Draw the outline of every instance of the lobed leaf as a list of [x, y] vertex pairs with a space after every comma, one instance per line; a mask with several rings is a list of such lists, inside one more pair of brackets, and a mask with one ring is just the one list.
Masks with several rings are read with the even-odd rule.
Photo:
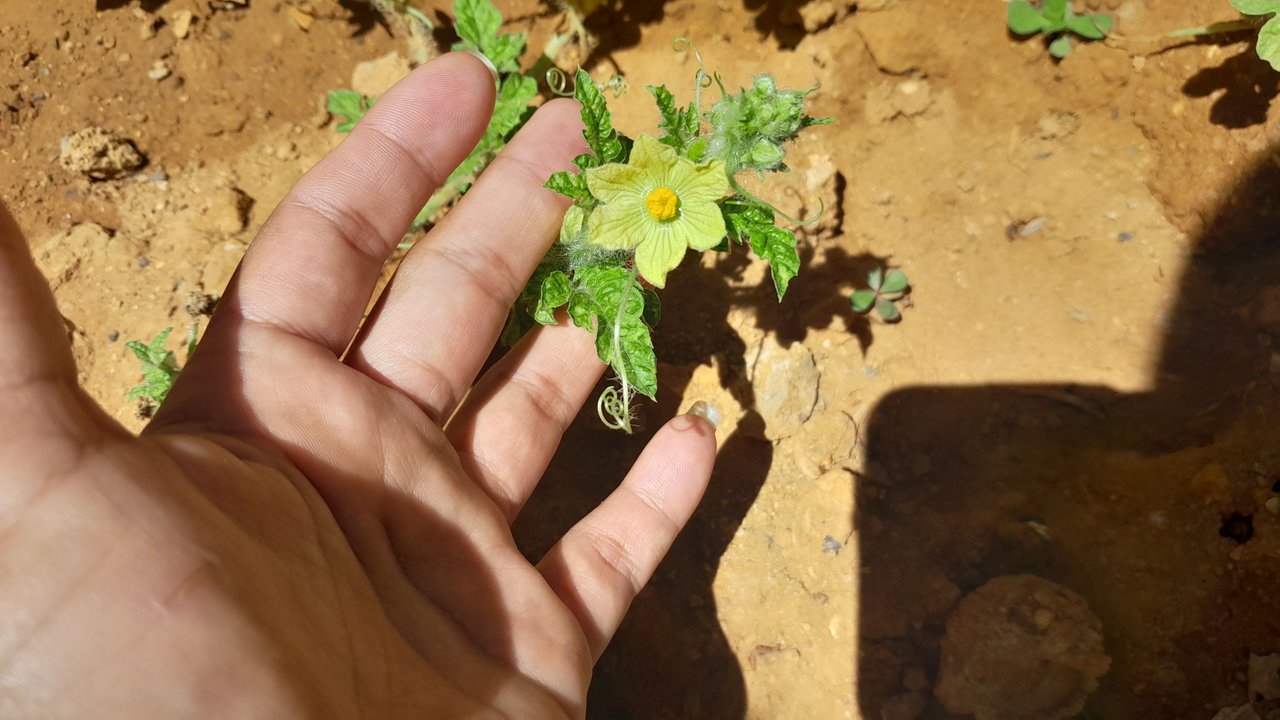
[[532, 314], [535, 321], [544, 325], [555, 325], [556, 321], [554, 314], [557, 309], [569, 302], [571, 291], [569, 279], [565, 272], [555, 271], [545, 277], [540, 286], [540, 290], [536, 306]]
[[455, 30], [462, 41], [473, 49], [483, 52], [487, 43], [491, 43], [496, 36], [502, 24], [502, 15], [490, 0], [455, 0], [453, 11], [455, 22]]
[[586, 201], [592, 198], [583, 175], [564, 171], [558, 171], [553, 174], [543, 186], [577, 201]]
[[342, 118], [341, 122], [335, 126], [335, 131], [342, 133], [348, 133], [353, 129], [372, 105], [373, 101], [365, 96], [352, 90], [338, 89], [327, 92], [327, 109], [332, 115]]
[[692, 106], [681, 108], [677, 106], [673, 94], [663, 85], [648, 86], [648, 90], [655, 96], [661, 118], [659, 125], [661, 132], [659, 140], [684, 155], [699, 134], [700, 124], [698, 109]]
[[585, 70], [579, 69], [575, 77], [575, 97], [581, 105], [581, 117], [584, 127], [583, 134], [588, 146], [594, 154], [599, 164], [604, 164], [621, 160], [623, 155], [623, 147], [613, 126], [611, 113], [608, 109], [605, 97]]
[[[632, 271], [619, 266], [587, 266], [575, 271], [574, 282], [582, 296], [570, 300], [570, 315], [574, 317], [574, 305], [578, 304], [577, 314], [582, 317], [588, 304], [595, 317], [596, 347], [601, 360], [611, 365], [618, 376], [623, 377], [639, 392], [653, 399], [657, 389], [656, 360], [649, 326], [645, 322], [646, 303], [644, 295]], [[615, 354], [615, 328], [617, 333]], [[575, 325], [580, 323], [575, 316]]]
[[748, 240], [755, 254], [768, 262], [779, 301], [783, 299], [790, 282], [799, 272], [800, 262], [795, 235], [789, 230], [772, 226], [761, 228], [758, 232], [749, 233]]
[[791, 280], [798, 274], [800, 262], [794, 232], [774, 226], [774, 212], [761, 204], [732, 202], [721, 205], [730, 237], [739, 242], [746, 241], [756, 255], [769, 263], [772, 277], [779, 300], [783, 298]]

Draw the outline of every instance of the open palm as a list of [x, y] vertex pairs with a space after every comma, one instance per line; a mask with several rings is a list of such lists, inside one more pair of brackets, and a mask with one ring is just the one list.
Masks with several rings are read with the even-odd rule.
[[492, 79], [478, 59], [451, 53], [421, 68], [384, 96], [345, 142], [305, 176], [270, 218], [230, 285], [195, 356], [147, 431], [135, 438], [105, 415], [78, 386], [64, 326], [10, 216], [0, 214], [0, 541], [0, 716], [53, 718], [226, 717], [582, 717], [591, 666], [703, 493], [715, 452], [713, 428], [699, 417], [678, 417], [657, 433], [619, 489], [534, 566], [517, 551], [509, 529], [602, 370], [589, 335], [571, 327], [540, 327], [476, 381], [510, 305], [557, 232], [565, 201], [540, 186], [583, 150], [575, 103], [557, 100], [541, 108], [449, 217], [409, 253], [369, 319], [360, 324], [383, 264], [423, 201], [481, 137], [494, 99]]

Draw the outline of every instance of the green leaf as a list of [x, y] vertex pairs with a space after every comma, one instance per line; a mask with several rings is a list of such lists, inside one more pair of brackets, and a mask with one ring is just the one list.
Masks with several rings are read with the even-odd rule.
[[[589, 293], [578, 290], [574, 290], [569, 300], [568, 309], [569, 314], [575, 326], [585, 330], [594, 332], [594, 319], [596, 315], [596, 308], [593, 297]], [[575, 274], [580, 275], [581, 271]]]
[[533, 318], [539, 323], [545, 325], [556, 325], [554, 311], [569, 302], [571, 292], [569, 278], [564, 272], [556, 271], [550, 274], [542, 281], [536, 307], [533, 313]]
[[673, 95], [664, 85], [648, 86], [648, 90], [654, 95], [661, 117], [659, 125], [661, 132], [659, 140], [673, 148], [680, 154], [685, 154], [692, 142], [698, 138], [700, 127], [698, 111], [695, 107], [679, 108], [676, 104]]
[[151, 342], [145, 345], [137, 341], [129, 341], [125, 345], [140, 361], [140, 371], [143, 376], [142, 382], [128, 391], [126, 399], [146, 399], [158, 404], [163, 403], [180, 372], [175, 354], [164, 347], [173, 328], [166, 328], [157, 334]]
[[779, 301], [783, 299], [790, 282], [799, 272], [800, 260], [795, 235], [791, 231], [773, 226], [769, 226], [748, 234], [748, 240], [755, 254], [769, 263], [772, 276]]
[[730, 236], [740, 242], [745, 239], [756, 255], [768, 262], [779, 300], [783, 298], [791, 280], [798, 274], [800, 262], [794, 232], [774, 226], [774, 212], [763, 205], [732, 199], [721, 206]]
[[1280, 0], [1230, 0], [1230, 4], [1237, 10], [1242, 13], [1248, 15], [1260, 15], [1276, 13], [1280, 13]]
[[491, 43], [502, 25], [502, 15], [490, 0], [456, 0], [453, 6], [453, 12], [455, 20], [455, 29], [458, 35], [470, 48], [484, 52], [486, 44]]
[[881, 293], [899, 293], [904, 291], [908, 285], [908, 278], [901, 270], [893, 269], [886, 274], [883, 282], [879, 289]]
[[1053, 40], [1049, 45], [1049, 51], [1052, 56], [1058, 59], [1063, 59], [1071, 52], [1072, 47], [1069, 35], [1063, 34]]
[[1273, 18], [1260, 29], [1256, 44], [1256, 52], [1260, 58], [1269, 62], [1274, 69], [1280, 71], [1280, 20]]
[[1082, 37], [1093, 40], [1104, 39], [1114, 26], [1114, 20], [1111, 16], [1102, 14], [1071, 16], [1066, 23], [1067, 29]]
[[1007, 23], [1010, 30], [1019, 35], [1032, 35], [1043, 31], [1048, 27], [1048, 23], [1042, 14], [1031, 3], [1024, 0], [1016, 0], [1008, 5]]
[[558, 171], [549, 178], [544, 187], [578, 201], [588, 201], [591, 196], [583, 175], [564, 171]]
[[453, 50], [466, 49], [477, 51], [489, 59], [501, 75], [519, 73], [518, 59], [526, 50], [526, 36], [522, 33], [498, 34], [503, 22], [502, 15], [490, 0], [456, 0], [454, 5], [455, 29], [462, 41], [453, 46]]
[[588, 146], [595, 155], [600, 164], [618, 161], [623, 157], [623, 145], [613, 127], [613, 121], [604, 96], [586, 71], [579, 68], [575, 77], [575, 97], [581, 105], [581, 116], [584, 127], [583, 133]]
[[518, 73], [519, 69], [518, 59], [524, 52], [526, 48], [526, 36], [522, 33], [508, 33], [497, 36], [484, 46], [483, 51], [486, 57], [488, 57], [500, 74]]
[[873, 290], [879, 291], [883, 281], [883, 269], [878, 267], [871, 270], [868, 274], [868, 283]]
[[661, 304], [659, 296], [654, 290], [648, 289], [643, 289], [644, 304], [644, 319], [646, 324], [651, 328], [656, 327], [661, 318]]
[[867, 313], [873, 306], [877, 298], [875, 291], [865, 289], [856, 291], [850, 298], [851, 305], [853, 310], [858, 313]]
[[492, 143], [500, 141], [504, 144], [513, 132], [522, 124], [529, 104], [537, 95], [537, 81], [530, 77], [516, 74], [507, 76], [501, 83], [497, 95], [493, 114], [482, 141]]
[[[578, 269], [574, 276], [574, 285], [585, 297], [570, 299], [570, 315], [574, 315], [574, 305], [589, 304], [596, 318], [596, 349], [601, 360], [611, 365], [618, 376], [623, 377], [639, 392], [651, 398], [655, 398], [657, 389], [656, 362], [649, 326], [644, 321], [646, 306], [645, 297], [633, 272], [618, 266], [589, 266]], [[577, 312], [583, 313], [581, 306]]]
[[1044, 0], [1042, 7], [1042, 13], [1044, 18], [1049, 25], [1051, 31], [1055, 25], [1060, 26], [1066, 19], [1070, 12], [1070, 9], [1068, 4], [1069, 0]]
[[884, 321], [889, 323], [898, 322], [901, 318], [901, 314], [894, 302], [886, 299], [880, 299], [876, 305], [877, 312]]
[[373, 101], [360, 93], [344, 89], [336, 89], [328, 91], [327, 98], [327, 108], [330, 113], [343, 119], [335, 128], [336, 132], [347, 133], [353, 129], [372, 105]]

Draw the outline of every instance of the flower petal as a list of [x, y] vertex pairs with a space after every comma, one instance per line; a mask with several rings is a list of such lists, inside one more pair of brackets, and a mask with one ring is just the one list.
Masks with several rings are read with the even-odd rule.
[[588, 222], [590, 242], [608, 249], [620, 250], [636, 247], [645, 237], [654, 221], [650, 218], [641, 201], [637, 200], [631, 201], [624, 200], [597, 207], [591, 214]]
[[695, 201], [717, 201], [729, 193], [730, 188], [724, 163], [716, 158], [703, 165], [695, 165], [689, 161], [682, 159], [669, 175], [672, 187], [681, 198], [682, 202], [691, 203]]
[[637, 248], [635, 256], [636, 267], [642, 277], [658, 288], [664, 288], [667, 273], [676, 267], [683, 259], [687, 249], [687, 243], [668, 227], [654, 227]]
[[605, 203], [613, 203], [628, 197], [642, 194], [644, 172], [636, 167], [619, 163], [611, 163], [585, 170], [587, 186], [593, 196]]
[[681, 237], [692, 250], [703, 251], [708, 250], [716, 246], [726, 237], [727, 231], [724, 219], [720, 209], [713, 201], [688, 202], [682, 209], [682, 215], [679, 221], [679, 232]]
[[647, 135], [638, 136], [633, 146], [629, 161], [629, 165], [644, 172], [655, 185], [668, 185], [670, 181], [670, 173], [672, 169], [679, 161], [674, 149]]

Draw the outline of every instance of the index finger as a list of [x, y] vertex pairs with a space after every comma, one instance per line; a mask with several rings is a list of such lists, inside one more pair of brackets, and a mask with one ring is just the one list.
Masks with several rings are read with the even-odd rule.
[[[224, 306], [241, 320], [270, 325], [314, 342], [339, 355], [352, 338], [369, 301], [383, 265], [426, 200], [479, 141], [492, 113], [495, 91], [493, 75], [480, 59], [465, 53], [448, 53], [419, 68], [382, 96], [345, 141], [307, 173], [279, 205], [251, 247], [228, 291]], [[208, 332], [218, 338], [217, 317]]]

